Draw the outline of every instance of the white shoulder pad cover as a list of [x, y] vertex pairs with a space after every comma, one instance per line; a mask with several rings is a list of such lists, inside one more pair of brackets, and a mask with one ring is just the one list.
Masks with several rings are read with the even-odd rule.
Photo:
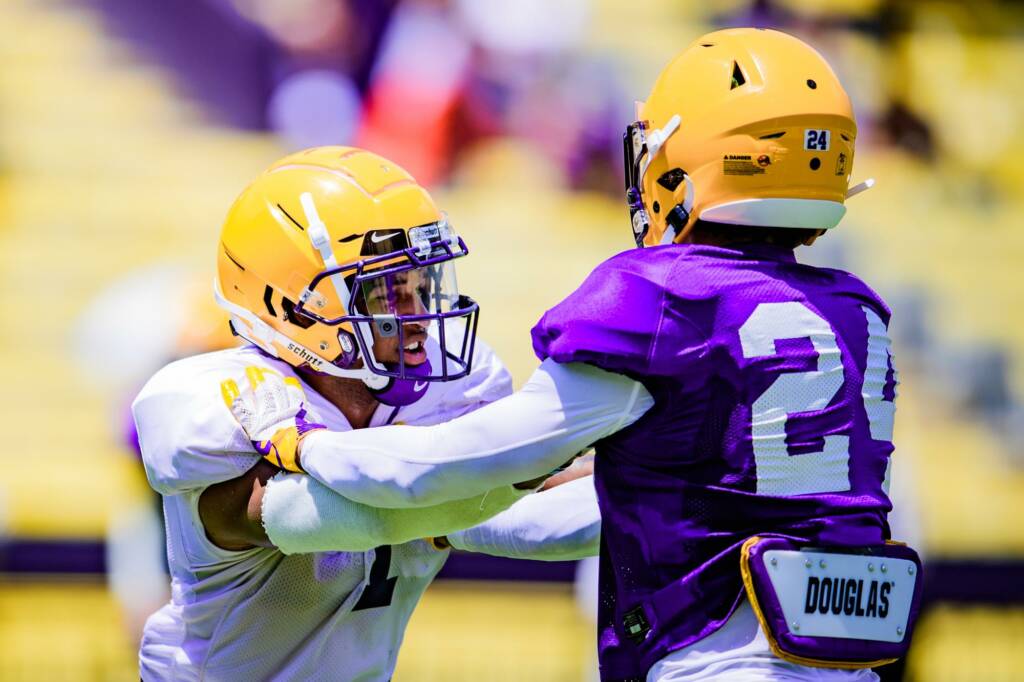
[[172, 495], [235, 478], [250, 469], [260, 458], [221, 398], [220, 383], [229, 377], [243, 384], [246, 366], [257, 365], [277, 368], [276, 363], [252, 349], [232, 349], [187, 358], [169, 364], [152, 377], [132, 403], [132, 412], [137, 427], [143, 460], [150, 485], [161, 494]]

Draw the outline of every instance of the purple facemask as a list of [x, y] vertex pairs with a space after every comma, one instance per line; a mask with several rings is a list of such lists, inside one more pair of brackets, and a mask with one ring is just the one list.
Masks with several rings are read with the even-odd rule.
[[[390, 377], [387, 384], [381, 389], [369, 389], [376, 399], [384, 404], [396, 407], [406, 406], [416, 402], [427, 392], [430, 382], [426, 380], [416, 378], [429, 376], [431, 372], [431, 365], [429, 359], [416, 366], [405, 365], [404, 372], [406, 376], [413, 375], [413, 378], [404, 378]], [[383, 363], [390, 371], [398, 368], [398, 363]]]
[[[294, 314], [331, 327], [349, 324], [352, 331], [342, 330], [343, 356], [333, 363], [346, 370], [357, 357], [362, 358], [368, 370], [374, 374], [423, 386], [423, 382], [456, 380], [470, 374], [479, 310], [479, 306], [468, 296], [458, 294], [452, 261], [469, 254], [464, 241], [453, 234], [445, 221], [407, 229], [378, 229], [365, 232], [361, 261], [327, 268], [315, 276], [303, 291], [293, 310]], [[437, 341], [443, 350], [433, 372], [424, 372], [423, 367], [406, 366], [402, 355], [397, 363], [378, 363], [371, 352], [375, 331], [384, 337], [396, 336], [399, 348], [406, 346], [405, 327], [411, 324], [422, 326], [437, 325]], [[352, 308], [338, 317], [325, 317], [317, 312], [317, 300], [321, 303], [335, 294]], [[398, 302], [402, 287], [410, 282], [414, 274], [423, 281], [414, 294], [422, 298], [403, 312]], [[397, 381], [391, 381], [380, 393], [387, 393]], [[338, 275], [345, 281], [338, 284]]]

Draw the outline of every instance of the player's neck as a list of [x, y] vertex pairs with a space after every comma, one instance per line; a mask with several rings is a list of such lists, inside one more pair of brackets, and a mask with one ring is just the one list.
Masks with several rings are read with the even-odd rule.
[[379, 403], [369, 391], [365, 384], [359, 379], [342, 378], [302, 372], [302, 377], [305, 382], [341, 411], [353, 429], [364, 428], [368, 426]]
[[681, 241], [681, 243], [710, 246], [723, 248], [738, 247], [749, 245], [757, 245], [761, 244], [770, 245], [770, 242], [762, 242], [738, 240], [724, 236], [720, 236], [712, 234], [695, 233], [691, 231]]

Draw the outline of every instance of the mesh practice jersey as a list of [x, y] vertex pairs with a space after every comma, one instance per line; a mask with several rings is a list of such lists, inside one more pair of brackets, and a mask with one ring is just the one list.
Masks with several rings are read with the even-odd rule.
[[[886, 483], [891, 452], [896, 379], [887, 332], [890, 311], [874, 292], [850, 273], [798, 264], [791, 250], [761, 244], [724, 248], [702, 245], [673, 245], [626, 251], [600, 265], [576, 292], [545, 314], [532, 333], [538, 357], [567, 363], [583, 362], [635, 378], [648, 388], [656, 403], [638, 422], [597, 443], [595, 478], [602, 519], [600, 626], [599, 645], [603, 679], [637, 678], [668, 653], [704, 639], [725, 623], [741, 601], [740, 546], [750, 535], [783, 535], [818, 545], [876, 545], [890, 536], [885, 514], [891, 509]], [[636, 625], [627, 635], [626, 620]]]
[[[220, 382], [231, 377], [244, 386], [246, 366], [270, 367], [286, 376], [296, 376], [292, 368], [249, 347], [191, 357], [168, 365], [149, 381], [133, 404], [147, 476], [153, 488], [163, 495], [172, 590], [171, 601], [147, 621], [140, 649], [141, 677], [146, 680], [289, 680], [336, 679], [373, 681], [390, 679], [406, 624], [422, 593], [448, 556], [419, 541], [357, 553], [335, 552], [286, 555], [271, 547], [232, 551], [217, 547], [207, 537], [198, 513], [198, 500], [205, 487], [240, 476], [261, 459], [221, 399]], [[478, 340], [473, 373], [455, 382], [431, 383], [424, 397], [408, 407], [379, 406], [371, 421], [372, 427], [396, 421], [412, 424], [432, 424], [461, 415], [511, 392], [511, 377], [491, 351]], [[341, 412], [308, 386], [304, 387], [312, 414], [333, 431], [351, 430]], [[436, 345], [428, 344], [428, 352], [437, 354]]]

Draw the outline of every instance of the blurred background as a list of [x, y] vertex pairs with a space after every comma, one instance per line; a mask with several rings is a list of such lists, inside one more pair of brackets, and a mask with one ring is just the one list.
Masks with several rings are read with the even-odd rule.
[[[719, 1], [611, 0], [0, 0], [0, 377], [0, 432], [8, 436], [0, 492], [0, 680], [132, 680], [141, 623], [168, 597], [157, 503], [135, 454], [126, 406], [147, 377], [168, 360], [232, 343], [209, 295], [218, 229], [232, 198], [267, 164], [287, 152], [317, 144], [358, 144], [393, 158], [431, 188], [474, 253], [458, 264], [461, 287], [482, 305], [481, 331], [522, 383], [535, 365], [527, 331], [545, 309], [565, 296], [601, 260], [632, 245], [620, 171], [621, 132], [663, 64], [693, 39], [714, 28], [751, 25], [780, 28], [808, 40], [827, 56], [852, 95], [860, 128], [854, 182], [875, 176], [878, 187], [851, 201], [845, 223], [798, 257], [856, 271], [892, 304], [901, 385], [894, 462], [895, 533], [919, 547], [927, 560], [926, 608], [908, 659], [884, 671], [888, 680], [1024, 680], [1024, 273], [1024, 77], [1024, 7], [1015, 2], [874, 0]], [[576, 574], [585, 605], [592, 566], [503, 562], [455, 555], [411, 619], [395, 680], [594, 680], [593, 616], [573, 598]]]

